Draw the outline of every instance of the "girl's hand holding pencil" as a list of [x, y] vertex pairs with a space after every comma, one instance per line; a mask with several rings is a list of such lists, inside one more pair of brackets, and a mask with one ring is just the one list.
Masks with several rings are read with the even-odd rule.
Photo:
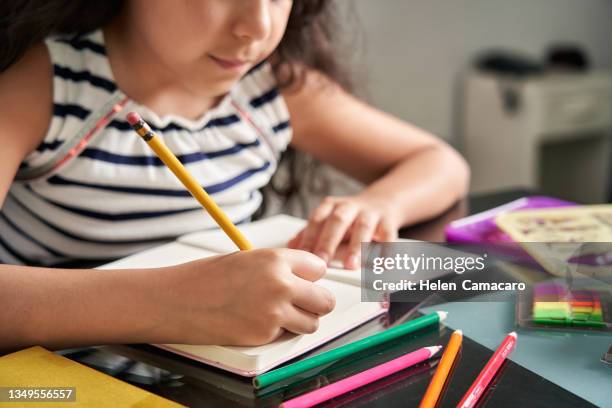
[[157, 309], [152, 315], [159, 316], [153, 328], [158, 343], [171, 343], [233, 345], [257, 345], [269, 343], [282, 334], [284, 330], [300, 334], [313, 333], [318, 327], [318, 318], [332, 311], [335, 305], [334, 296], [326, 289], [313, 283], [325, 275], [326, 266], [318, 257], [304, 252], [288, 249], [258, 249], [217, 256], [160, 269], [155, 281], [155, 302]]

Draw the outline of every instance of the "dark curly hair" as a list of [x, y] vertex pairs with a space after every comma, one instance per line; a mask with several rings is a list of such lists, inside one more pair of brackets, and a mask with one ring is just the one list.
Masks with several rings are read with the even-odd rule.
[[[106, 0], [102, 1], [80, 0], [5, 0], [0, 2], [0, 72], [5, 70], [14, 63], [32, 46], [53, 34], [81, 34], [103, 27], [113, 19], [121, 10], [124, 0]], [[289, 68], [289, 74], [282, 76], [288, 79], [279, 85], [286, 87], [300, 79], [300, 64], [319, 70], [343, 85], [348, 85], [337, 61], [333, 47], [334, 10], [331, 0], [296, 0], [292, 7], [285, 34], [275, 52], [274, 69]]]
[[[22, 57], [29, 48], [53, 34], [83, 34], [105, 26], [121, 11], [124, 0], [0, 0], [0, 72], [4, 71]], [[346, 89], [352, 89], [350, 78], [338, 62], [334, 31], [336, 25], [336, 11], [332, 0], [296, 0], [292, 6], [285, 33], [271, 60], [281, 88], [287, 88], [295, 85], [299, 86], [304, 77], [304, 66], [313, 68], [327, 75]], [[307, 209], [304, 198], [307, 192], [314, 190], [318, 194], [324, 194], [328, 188], [326, 180], [318, 170], [317, 162], [289, 148], [282, 158], [280, 168], [284, 170], [277, 173], [264, 191], [265, 201], [255, 217], [262, 215], [266, 211], [273, 196], [280, 197], [284, 204], [281, 210], [296, 209], [304, 215]]]

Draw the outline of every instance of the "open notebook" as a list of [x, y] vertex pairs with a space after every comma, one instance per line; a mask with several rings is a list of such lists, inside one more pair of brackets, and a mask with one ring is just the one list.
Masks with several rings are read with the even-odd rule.
[[[315, 333], [307, 335], [294, 335], [287, 332], [277, 340], [267, 345], [252, 347], [197, 345], [157, 344], [156, 346], [205, 363], [245, 376], [254, 376], [269, 370], [332, 339], [385, 312], [384, 304], [369, 302], [361, 302], [360, 272], [329, 268], [326, 276], [317, 283], [332, 291], [336, 297], [336, 306], [333, 312], [321, 318], [319, 329]], [[236, 251], [235, 244], [220, 230], [193, 233], [180, 237], [177, 241], [136, 254], [103, 266], [101, 269], [135, 268], [167, 266], [218, 254]], [[305, 221], [294, 217], [279, 215], [257, 222], [240, 225], [240, 229], [257, 248], [285, 246], [288, 241], [304, 227]]]

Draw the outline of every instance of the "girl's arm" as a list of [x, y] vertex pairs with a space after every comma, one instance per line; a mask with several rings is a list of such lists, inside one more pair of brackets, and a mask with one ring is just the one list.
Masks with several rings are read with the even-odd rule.
[[[325, 274], [325, 264], [311, 254], [285, 249], [249, 251], [205, 259], [165, 268], [118, 270], [79, 270], [40, 268], [0, 264], [0, 354], [32, 345], [60, 348], [96, 344], [143, 342], [158, 343], [219, 344], [249, 345], [266, 343], [274, 339], [284, 330], [300, 333], [310, 333], [317, 329], [319, 316], [330, 312], [334, 306], [334, 296], [324, 288], [313, 283]], [[41, 45], [32, 49], [16, 64], [0, 75], [0, 208], [20, 163], [39, 144], [47, 130], [51, 116], [52, 72], [46, 49]]]
[[42, 43], [31, 49], [15, 64], [0, 74], [0, 100], [2, 104], [0, 111], [0, 209], [21, 161], [40, 144], [45, 135], [52, 116], [52, 68], [46, 48]]
[[383, 241], [394, 240], [400, 227], [428, 219], [442, 212], [465, 194], [468, 186], [469, 172], [468, 167], [460, 155], [443, 141], [420, 129], [365, 104], [322, 75], [311, 71], [301, 88], [287, 90], [284, 95], [290, 112], [294, 134], [292, 145], [297, 148], [369, 185], [361, 193], [352, 197], [329, 197], [312, 213], [307, 228], [290, 242], [290, 246], [309, 250], [330, 261], [342, 241], [348, 242], [348, 249], [344, 257], [345, 267], [357, 267], [360, 242], [374, 239]]
[[259, 249], [203, 259], [166, 268], [107, 270], [56, 269], [0, 265], [0, 354], [33, 345], [40, 345], [53, 349], [90, 345], [126, 343], [163, 343], [256, 345], [268, 343], [278, 337], [285, 330], [300, 334], [316, 332], [319, 317], [332, 311], [336, 301], [329, 290], [312, 283], [325, 275], [325, 264], [312, 254], [289, 249]]

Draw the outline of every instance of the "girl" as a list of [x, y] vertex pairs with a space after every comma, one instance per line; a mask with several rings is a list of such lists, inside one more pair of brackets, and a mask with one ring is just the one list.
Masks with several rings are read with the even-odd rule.
[[[0, 282], [0, 347], [13, 348], [37, 343], [51, 348], [104, 343], [169, 343], [262, 344], [275, 338], [285, 329], [299, 334], [315, 331], [319, 316], [332, 310], [335, 301], [329, 292], [313, 283], [324, 274], [325, 266], [345, 243], [344, 266], [357, 267], [360, 241], [395, 239], [398, 228], [430, 217], [448, 207], [465, 192], [469, 173], [463, 160], [449, 147], [432, 136], [360, 102], [338, 85], [338, 70], [329, 47], [329, 5], [327, 0], [190, 0], [24, 1], [4, 2], [0, 85], [0, 141], [1, 149], [0, 174]], [[130, 129], [124, 115], [131, 110], [138, 111], [236, 223], [249, 218], [262, 202], [258, 189], [268, 183], [282, 153], [288, 145], [328, 163], [369, 185], [356, 196], [326, 198], [310, 217], [307, 227], [290, 242], [292, 249], [258, 250], [210, 258], [166, 268], [109, 271], [44, 268], [62, 261], [120, 257], [198, 229], [215, 226], [144, 143]]]

